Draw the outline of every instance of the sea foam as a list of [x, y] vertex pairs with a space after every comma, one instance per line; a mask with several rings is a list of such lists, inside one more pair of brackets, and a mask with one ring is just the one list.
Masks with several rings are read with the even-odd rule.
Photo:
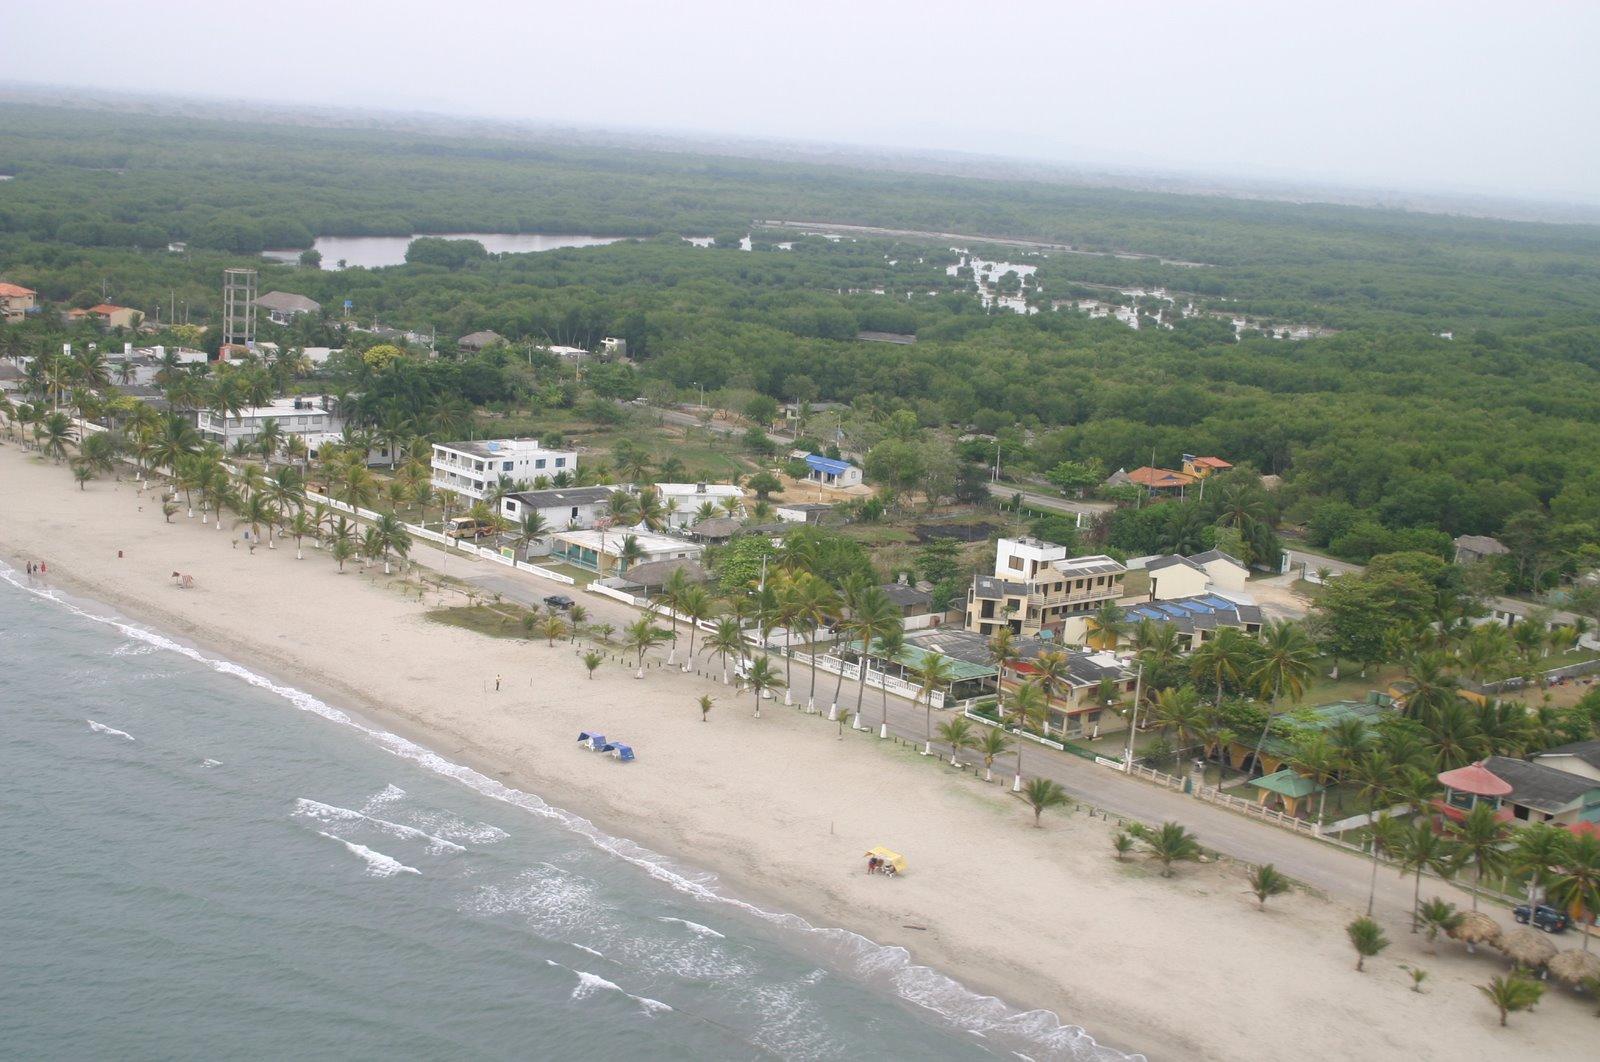
[[698, 923], [681, 918], [668, 916], [659, 916], [658, 921], [682, 925], [698, 935], [720, 939], [725, 939], [725, 934]]
[[91, 731], [111, 736], [121, 737], [131, 742], [135, 740], [132, 736], [124, 731], [102, 724], [93, 720], [85, 720]]
[[955, 1028], [984, 1031], [992, 1039], [1025, 1040], [1036, 1053], [1059, 1059], [1144, 1062], [1144, 1055], [1129, 1055], [1099, 1044], [1082, 1027], [1062, 1023], [1057, 1015], [1047, 1010], [1019, 1011], [993, 996], [976, 993], [941, 972], [913, 962], [906, 948], [882, 945], [847, 929], [815, 926], [793, 913], [769, 911], [719, 891], [715, 874], [687, 870], [635, 842], [607, 834], [585, 818], [547, 803], [537, 795], [513, 788], [391, 732], [374, 727], [300, 689], [275, 682], [232, 661], [206, 655], [167, 636], [109, 616], [95, 614], [66, 600], [52, 588], [26, 585], [13, 568], [0, 563], [0, 576], [21, 590], [53, 602], [82, 617], [111, 627], [131, 638], [167, 650], [284, 698], [297, 708], [359, 732], [382, 749], [491, 798], [555, 822], [598, 848], [638, 868], [655, 880], [701, 902], [726, 905], [761, 920], [810, 937], [828, 947], [838, 964], [856, 977], [886, 985], [904, 999], [927, 1010]]
[[385, 833], [398, 838], [421, 841], [436, 851], [465, 852], [463, 846], [412, 827], [371, 816], [365, 813], [335, 806], [304, 798], [296, 798], [294, 814], [326, 823], [346, 822], [369, 825]]
[[371, 876], [385, 878], [404, 873], [420, 875], [420, 871], [415, 868], [407, 866], [384, 854], [361, 845], [322, 831], [317, 831], [320, 836], [339, 842], [349, 851], [363, 860], [367, 866], [366, 872]]

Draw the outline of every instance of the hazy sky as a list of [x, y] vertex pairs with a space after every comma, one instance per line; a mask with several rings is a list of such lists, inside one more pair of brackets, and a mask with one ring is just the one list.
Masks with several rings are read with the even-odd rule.
[[249, 6], [196, 0], [57, 0], [9, 5], [0, 37], [0, 77], [10, 81], [470, 114], [591, 126], [711, 132], [1000, 154], [1076, 164], [1587, 200], [1600, 200], [1600, 1], [1346, 0], [1148, 0], [965, 2], [714, 0], [433, 0], [270, 0]]

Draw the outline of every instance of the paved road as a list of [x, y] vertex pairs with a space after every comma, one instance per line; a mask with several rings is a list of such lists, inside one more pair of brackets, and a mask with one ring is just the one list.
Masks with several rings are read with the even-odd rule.
[[1008, 502], [1017, 494], [1021, 494], [1024, 504], [1032, 508], [1080, 517], [1085, 522], [1117, 508], [1113, 503], [1075, 500], [1040, 493], [1011, 483], [990, 481], [987, 485], [989, 493]]
[[[1117, 816], [1152, 824], [1177, 820], [1196, 833], [1205, 846], [1251, 864], [1274, 863], [1282, 872], [1335, 898], [1356, 905], [1365, 905], [1370, 877], [1370, 863], [1359, 855], [1273, 827], [1076, 757], [1027, 742], [1023, 747], [1024, 775], [1052, 778], [1076, 799]], [[548, 593], [564, 591], [555, 584], [488, 562], [419, 542], [412, 559], [423, 566], [475, 584], [488, 593], [499, 593], [504, 599], [535, 608]], [[922, 742], [928, 729], [926, 708], [891, 694], [886, 708], [890, 733], [908, 741]], [[572, 592], [595, 620], [621, 627], [637, 618], [637, 610], [599, 595]], [[1379, 901], [1392, 911], [1410, 908], [1410, 886], [1387, 869], [1379, 872]], [[846, 735], [850, 740], [874, 740], [884, 707], [882, 692], [868, 687], [862, 700], [866, 732]], [[784, 709], [781, 692], [769, 704], [766, 711], [801, 710], [811, 686], [810, 669], [798, 658], [792, 666], [795, 708]], [[827, 713], [838, 676], [820, 670], [816, 679], [818, 712]], [[857, 686], [845, 680], [839, 704], [848, 717], [856, 704]], [[1436, 881], [1424, 884], [1430, 895], [1443, 893], [1465, 903], [1466, 894]], [[1014, 752], [996, 763], [995, 778], [1009, 781], [1016, 762]], [[932, 729], [953, 716], [953, 710], [932, 712]], [[715, 669], [707, 656], [700, 656], [700, 666], [709, 673]]]

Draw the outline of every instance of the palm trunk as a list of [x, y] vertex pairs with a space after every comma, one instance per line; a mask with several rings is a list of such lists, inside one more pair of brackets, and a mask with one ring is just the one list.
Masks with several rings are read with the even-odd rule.
[[785, 706], [792, 706], [792, 625], [786, 622], [785, 627]]
[[819, 629], [819, 625], [814, 623], [812, 627], [811, 652], [810, 656], [811, 662], [811, 679], [807, 702], [807, 712], [815, 712], [815, 695], [817, 676], [817, 641]]
[[[837, 714], [839, 698], [842, 690], [842, 684], [844, 677], [841, 657], [841, 669], [837, 675], [836, 686], [833, 696], [830, 708], [830, 719], [835, 718]], [[864, 655], [860, 661], [860, 666], [864, 669], [866, 665]]]
[[[696, 621], [691, 620], [691, 632], [688, 652], [685, 663], [684, 668], [686, 672], [692, 669], [694, 657], [694, 647], [695, 637], [697, 630], [697, 625]], [[576, 633], [576, 623], [572, 628]]]

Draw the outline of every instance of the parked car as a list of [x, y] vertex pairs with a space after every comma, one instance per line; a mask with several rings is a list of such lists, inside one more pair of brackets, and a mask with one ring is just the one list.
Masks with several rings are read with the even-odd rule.
[[575, 603], [571, 597], [564, 595], [554, 594], [545, 597], [542, 602], [548, 607], [552, 609], [564, 610], [570, 610]]
[[448, 538], [457, 539], [481, 539], [495, 534], [495, 526], [490, 522], [471, 517], [458, 517], [449, 521], [445, 533]]
[[1572, 923], [1568, 914], [1556, 907], [1541, 904], [1532, 908], [1526, 905], [1517, 906], [1513, 911], [1514, 918], [1519, 924], [1530, 924], [1548, 933], [1564, 932]]

